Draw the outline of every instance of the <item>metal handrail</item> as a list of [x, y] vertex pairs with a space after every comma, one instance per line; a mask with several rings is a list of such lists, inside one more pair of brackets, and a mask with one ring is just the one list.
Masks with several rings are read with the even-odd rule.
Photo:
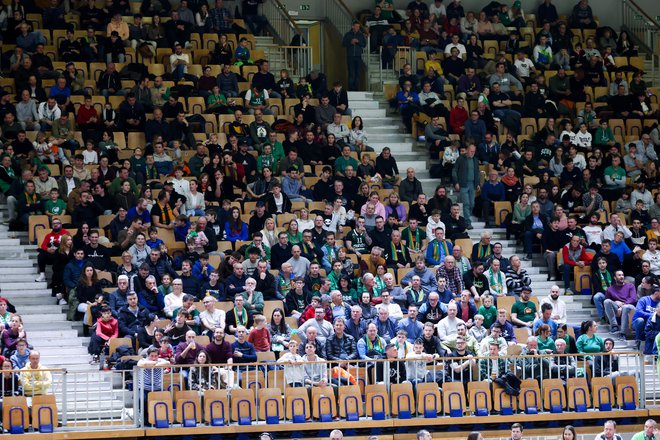
[[267, 17], [269, 22], [275, 31], [276, 35], [280, 39], [282, 44], [290, 44], [291, 41], [294, 35], [302, 33], [302, 30], [288, 13], [285, 6], [278, 0], [273, 0], [264, 3], [263, 10], [263, 14]]
[[640, 14], [641, 14], [655, 27], [660, 30], [660, 23], [657, 22], [650, 16], [633, 0], [624, 0], [624, 2], [626, 1], [634, 6]]
[[[342, 0], [337, 0], [335, 1], [326, 1], [327, 6], [327, 22], [333, 26], [342, 36], [350, 30], [354, 21], [358, 21], [356, 17]], [[362, 60], [364, 64], [367, 78], [373, 73], [379, 73], [377, 72], [369, 72], [369, 56], [371, 49], [370, 44], [370, 40], [367, 36], [367, 45], [363, 51], [362, 56]]]
[[651, 17], [638, 5], [632, 0], [622, 0], [622, 14], [624, 27], [654, 54], [658, 54], [660, 48], [656, 43], [657, 37], [660, 33], [660, 25]]

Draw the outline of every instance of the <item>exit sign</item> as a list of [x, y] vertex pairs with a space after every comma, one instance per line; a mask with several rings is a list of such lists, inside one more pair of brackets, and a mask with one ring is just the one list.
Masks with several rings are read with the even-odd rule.
[[302, 11], [310, 11], [310, 9], [311, 9], [309, 4], [301, 4], [299, 8]]

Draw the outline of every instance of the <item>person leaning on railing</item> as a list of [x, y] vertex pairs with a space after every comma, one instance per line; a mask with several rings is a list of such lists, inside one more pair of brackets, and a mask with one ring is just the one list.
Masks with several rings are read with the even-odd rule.
[[28, 399], [28, 406], [31, 406], [31, 400], [33, 396], [43, 395], [48, 394], [52, 385], [52, 377], [51, 372], [46, 369], [40, 362], [40, 353], [34, 349], [29, 356], [29, 363], [21, 370], [20, 383], [23, 389], [23, 393]]

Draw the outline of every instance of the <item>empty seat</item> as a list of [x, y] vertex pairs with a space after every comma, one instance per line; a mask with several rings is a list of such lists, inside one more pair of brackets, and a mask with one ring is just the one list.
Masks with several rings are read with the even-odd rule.
[[278, 388], [264, 388], [259, 390], [258, 395], [258, 408], [259, 420], [266, 421], [267, 424], [278, 424], [283, 417], [282, 394], [281, 390]]
[[363, 416], [364, 412], [360, 390], [359, 386], [355, 385], [351, 385], [347, 386], [343, 386], [339, 387], [339, 412], [340, 416], [348, 421], [355, 421], [359, 420], [359, 417]]
[[294, 423], [305, 423], [311, 416], [309, 398], [306, 388], [295, 388], [289, 387], [285, 389], [285, 412], [286, 418]]
[[365, 389], [366, 399], [366, 416], [370, 417], [374, 420], [383, 420], [389, 416], [389, 398], [385, 384], [375, 384], [373, 385], [367, 385]]
[[518, 407], [526, 413], [529, 414], [537, 414], [541, 408], [541, 395], [538, 383], [535, 379], [526, 379], [521, 381], [521, 390], [518, 399]]
[[545, 379], [542, 381], [544, 409], [548, 410], [552, 413], [561, 413], [566, 406], [566, 393], [562, 379]]
[[52, 433], [57, 425], [58, 416], [55, 395], [52, 394], [48, 395], [44, 395], [34, 396], [32, 399], [32, 407], [31, 411], [32, 417], [32, 424], [35, 429], [42, 433]]
[[231, 414], [232, 420], [238, 422], [239, 425], [251, 425], [256, 413], [255, 394], [253, 390], [243, 389], [233, 389], [231, 392]]
[[615, 399], [614, 390], [611, 379], [607, 377], [593, 377], [591, 380], [591, 391], [593, 407], [601, 411], [611, 411], [615, 404]]
[[312, 387], [312, 417], [322, 422], [331, 422], [337, 415], [337, 405], [333, 387], [329, 386], [322, 387]]
[[591, 406], [591, 400], [588, 386], [586, 378], [567, 378], [567, 395], [568, 409], [577, 412], [586, 412], [587, 408]]
[[492, 403], [490, 385], [488, 382], [482, 381], [474, 381], [468, 383], [468, 405], [471, 412], [477, 416], [488, 416], [492, 408]]
[[170, 392], [166, 391], [160, 391], [156, 392], [152, 392], [148, 394], [148, 422], [153, 426], [160, 429], [169, 428], [174, 419], [173, 412], [172, 398]]
[[465, 392], [463, 384], [450, 382], [450, 383], [443, 383], [443, 401], [444, 413], [447, 414], [451, 417], [462, 417], [467, 409]]
[[416, 385], [417, 391], [417, 414], [422, 415], [426, 418], [437, 418], [438, 414], [442, 411], [442, 396], [439, 388], [436, 383], [420, 383]]
[[627, 410], [633, 410], [637, 408], [638, 396], [638, 388], [636, 376], [617, 376], [615, 380], [617, 403], [620, 409]]
[[227, 394], [227, 390], [208, 390], [204, 392], [204, 421], [211, 426], [223, 426], [228, 423], [229, 411], [229, 400]]
[[202, 414], [201, 408], [202, 409], [200, 397], [198, 391], [174, 391], [174, 399], [176, 403], [176, 421], [186, 427], [194, 427], [201, 422]]
[[2, 403], [2, 416], [3, 428], [11, 434], [23, 434], [29, 428], [29, 415], [28, 411], [27, 398], [23, 396], [12, 396], [8, 397], [4, 397]]
[[400, 384], [393, 384], [390, 386], [391, 406], [391, 412], [393, 417], [397, 417], [400, 419], [409, 419], [411, 418], [415, 408], [415, 403], [412, 384], [407, 382]]

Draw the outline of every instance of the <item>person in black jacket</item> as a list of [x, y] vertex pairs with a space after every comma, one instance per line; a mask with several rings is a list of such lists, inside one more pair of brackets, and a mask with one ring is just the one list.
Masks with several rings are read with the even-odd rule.
[[[271, 191], [262, 198], [266, 206], [266, 211], [269, 217], [277, 214], [284, 213], [292, 212], [292, 204], [288, 196], [282, 191], [281, 184], [278, 182], [274, 182]], [[276, 201], [281, 199], [281, 209], [278, 208]]]
[[328, 92], [331, 107], [332, 106], [335, 107], [336, 111], [342, 115], [352, 116], [352, 112], [349, 107], [348, 98], [347, 92], [343, 89], [340, 81], [336, 81], [333, 85], [333, 89]]
[[138, 294], [134, 291], [130, 291], [127, 295], [127, 305], [121, 308], [118, 313], [118, 321], [119, 333], [121, 337], [129, 337], [134, 341], [136, 336], [144, 326], [148, 324], [151, 320], [148, 311], [144, 308], [140, 307], [138, 303]]
[[523, 224], [523, 237], [525, 257], [523, 259], [528, 262], [532, 257], [532, 248], [535, 240], [541, 241], [543, 230], [547, 228], [547, 217], [540, 212], [540, 204], [537, 202], [533, 202], [531, 206], [532, 212], [525, 220]]
[[257, 282], [255, 290], [262, 293], [265, 300], [282, 300], [285, 298], [277, 292], [275, 278], [268, 269], [268, 262], [262, 258], [257, 264], [257, 268], [253, 275], [253, 277]]
[[101, 74], [96, 84], [97, 88], [104, 97], [113, 96], [119, 96], [124, 95], [124, 91], [122, 89], [120, 76], [116, 70], [114, 63], [108, 63], [105, 72]]
[[359, 358], [355, 339], [350, 335], [345, 332], [345, 318], [341, 317], [337, 317], [334, 321], [334, 327], [335, 333], [326, 340], [325, 351], [325, 358], [329, 361], [338, 361], [355, 360]]
[[460, 216], [460, 206], [457, 204], [452, 204], [450, 211], [450, 215], [444, 221], [446, 230], [446, 237], [453, 241], [459, 238], [469, 238], [469, 235], [467, 231], [468, 225], [464, 217]]
[[86, 222], [92, 229], [98, 227], [98, 217], [104, 212], [102, 207], [95, 201], [90, 191], [83, 191], [81, 194], [81, 203], [74, 209], [72, 216], [72, 223], [78, 225]]
[[269, 72], [269, 62], [266, 60], [262, 60], [259, 64], [259, 71], [253, 75], [252, 80], [252, 89], [256, 88], [260, 90], [267, 90], [269, 98], [282, 98], [281, 94], [277, 90], [277, 84], [273, 74]]
[[276, 270], [280, 269], [282, 264], [292, 257], [292, 245], [288, 242], [287, 233], [283, 231], [278, 234], [278, 243], [274, 245], [271, 249], [271, 267]]
[[[557, 267], [557, 253], [562, 252], [562, 247], [570, 241], [570, 234], [565, 230], [559, 230], [559, 219], [555, 217], [548, 223], [546, 225], [542, 234], [542, 239], [541, 239], [544, 255], [550, 276], [555, 276], [556, 279], [560, 279], [556, 273]], [[525, 222], [527, 224], [527, 218]]]

